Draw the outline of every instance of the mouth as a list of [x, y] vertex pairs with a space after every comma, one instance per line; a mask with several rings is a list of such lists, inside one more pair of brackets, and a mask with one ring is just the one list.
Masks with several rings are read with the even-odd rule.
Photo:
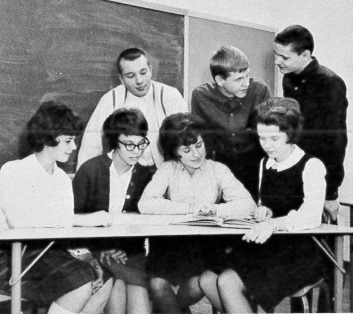
[[137, 87], [135, 88], [140, 92], [144, 91], [146, 89], [147, 85], [143, 85], [145, 86]]

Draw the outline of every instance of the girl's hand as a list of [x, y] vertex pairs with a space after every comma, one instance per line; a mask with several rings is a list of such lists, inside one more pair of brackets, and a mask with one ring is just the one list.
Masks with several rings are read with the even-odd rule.
[[243, 237], [242, 239], [248, 242], [253, 242], [257, 243], [262, 244], [267, 241], [269, 237], [273, 234], [274, 230], [274, 225], [267, 221], [266, 222], [258, 223], [253, 226]]
[[261, 219], [266, 220], [270, 218], [272, 218], [273, 214], [272, 210], [265, 206], [258, 206], [254, 213], [255, 218], [257, 218]]
[[110, 250], [102, 251], [100, 254], [100, 259], [101, 263], [104, 263], [110, 265], [111, 263], [111, 259], [115, 260], [118, 264], [119, 263], [125, 264], [128, 258], [126, 252], [122, 250], [118, 250], [114, 249], [115, 250]]
[[213, 204], [211, 204], [207, 202], [201, 202], [195, 206], [193, 211], [194, 215], [199, 216], [215, 216], [217, 213], [216, 209]]

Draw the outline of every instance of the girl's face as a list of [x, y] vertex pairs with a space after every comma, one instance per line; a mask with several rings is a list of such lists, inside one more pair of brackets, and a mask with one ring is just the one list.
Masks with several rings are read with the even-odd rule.
[[260, 143], [263, 149], [267, 154], [270, 158], [274, 158], [278, 163], [288, 158], [291, 153], [293, 145], [288, 143], [288, 137], [286, 133], [282, 131], [280, 131], [279, 126], [271, 125], [257, 124], [257, 131]]
[[183, 145], [177, 148], [177, 153], [180, 157], [180, 161], [184, 166], [190, 175], [191, 175], [204, 164], [206, 156], [206, 152], [204, 143], [201, 136], [199, 135], [195, 144], [191, 144], [190, 146], [185, 146]]
[[[117, 158], [125, 164], [125, 165], [132, 166], [136, 164], [144, 151], [144, 149], [138, 149], [144, 147], [144, 145], [147, 141], [145, 137], [134, 135], [127, 135], [121, 134], [118, 139], [119, 143], [119, 147], [115, 151], [114, 158]], [[146, 145], [145, 149], [148, 146]]]
[[47, 149], [54, 161], [63, 162], [63, 163], [67, 161], [72, 153], [76, 148], [76, 145], [75, 140], [76, 136], [66, 135], [61, 135], [56, 138], [58, 145], [54, 147], [46, 146]]

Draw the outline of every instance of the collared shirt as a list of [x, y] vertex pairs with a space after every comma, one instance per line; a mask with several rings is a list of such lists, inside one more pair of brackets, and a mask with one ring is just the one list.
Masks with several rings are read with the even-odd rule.
[[149, 126], [149, 130], [148, 137], [151, 143], [140, 158], [140, 163], [144, 165], [150, 165], [155, 164], [158, 166], [163, 160], [157, 145], [158, 133], [161, 124], [165, 117], [175, 113], [188, 111], [186, 103], [178, 90], [172, 87], [152, 80], [151, 87], [146, 95], [142, 97], [138, 97], [132, 94], [126, 89], [124, 85], [120, 85], [104, 94], [100, 100], [89, 121], [85, 130], [78, 156], [78, 163], [77, 168], [79, 168], [85, 161], [101, 154], [103, 149], [102, 144], [102, 127], [105, 120], [116, 110], [120, 108], [137, 108], [141, 110], [145, 116]]
[[41, 165], [34, 154], [33, 154], [21, 160], [10, 161], [1, 168], [0, 175], [0, 198], [1, 208], [11, 226], [16, 227], [69, 227], [73, 225], [74, 205], [73, 194], [71, 180], [64, 171], [55, 165], [53, 173], [49, 174]]
[[232, 150], [236, 153], [242, 153], [248, 151], [257, 144], [257, 135], [251, 129], [255, 127], [251, 118], [253, 110], [256, 106], [270, 98], [269, 90], [266, 84], [262, 81], [251, 78], [246, 96], [242, 98], [235, 97], [230, 98], [224, 95], [220, 90], [217, 84], [213, 83], [207, 83], [195, 88], [192, 94], [191, 105], [192, 112], [200, 117], [208, 125], [208, 131], [211, 131], [216, 138], [208, 145], [209, 149], [214, 149], [219, 151]]
[[[142, 214], [187, 214], [191, 205], [196, 205], [202, 202], [207, 202], [215, 206], [218, 215], [230, 215], [247, 216], [255, 210], [256, 206], [250, 194], [225, 165], [211, 160], [206, 160], [204, 165], [191, 176], [180, 162], [173, 161], [169, 161], [162, 164], [153, 177], [152, 181], [147, 185], [139, 203], [139, 209]], [[220, 203], [222, 198], [225, 203]]]
[[[109, 168], [110, 174], [110, 182], [109, 205], [109, 213], [114, 214], [121, 213], [124, 205], [125, 199], [127, 197], [127, 193], [128, 187], [130, 183], [132, 175], [133, 167], [131, 167], [128, 171], [121, 175], [118, 174], [114, 166], [114, 162], [112, 162]], [[108, 153], [109, 158], [113, 159], [112, 156], [112, 152]]]
[[[298, 210], [291, 210], [286, 217], [286, 226], [287, 230], [300, 230], [309, 229], [317, 227], [321, 224], [321, 218], [325, 199], [326, 183], [325, 179], [326, 171], [325, 167], [319, 159], [315, 158], [312, 158], [307, 161], [302, 175], [303, 181], [304, 199], [303, 203]], [[266, 169], [272, 168], [277, 169], [278, 172], [288, 169], [297, 164], [304, 155], [304, 151], [294, 144], [294, 150], [288, 158], [281, 162], [275, 162], [277, 161], [270, 157], [265, 165]], [[260, 174], [260, 183], [261, 185], [262, 163], [261, 161]]]

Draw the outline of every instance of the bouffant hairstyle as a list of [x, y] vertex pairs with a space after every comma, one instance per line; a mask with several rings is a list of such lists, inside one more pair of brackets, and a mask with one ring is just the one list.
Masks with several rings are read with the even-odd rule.
[[140, 110], [136, 108], [128, 109], [124, 108], [120, 108], [112, 113], [105, 121], [103, 125], [103, 138], [105, 143], [109, 150], [114, 150], [118, 148], [119, 144], [118, 140], [121, 134], [128, 135], [135, 135], [139, 136], [146, 137], [148, 132], [148, 124], [146, 119], [143, 114]]
[[242, 51], [235, 47], [231, 46], [223, 46], [217, 51], [215, 53], [212, 57], [210, 63], [210, 69], [213, 79], [218, 75], [224, 79], [228, 78], [231, 72], [237, 72], [241, 73], [247, 70], [250, 66], [250, 64], [247, 57]]
[[177, 149], [181, 146], [189, 146], [196, 143], [200, 134], [202, 136], [203, 131], [205, 128], [203, 122], [196, 116], [192, 114], [188, 113], [177, 113], [169, 116], [165, 118], [161, 126], [159, 133], [159, 147], [163, 155], [165, 161], [172, 160], [177, 161], [180, 157], [177, 152]]
[[275, 125], [279, 127], [280, 131], [285, 132], [288, 137], [288, 143], [294, 144], [298, 142], [302, 128], [302, 123], [303, 119], [300, 111], [300, 107], [297, 101], [293, 99], [289, 98], [275, 97], [277, 98], [271, 98], [267, 101], [261, 104], [255, 108], [255, 118], [257, 124], [271, 125]]
[[48, 101], [41, 104], [41, 105], [29, 121], [25, 131], [24, 137], [26, 144], [26, 150], [29, 152], [39, 152], [43, 150], [45, 145], [46, 146], [54, 147], [58, 145], [57, 137], [62, 135], [73, 136], [80, 135], [84, 128], [81, 120], [75, 112], [74, 112], [68, 107], [62, 103], [55, 101]]
[[300, 25], [292, 25], [287, 27], [282, 31], [275, 36], [275, 42], [284, 46], [291, 45], [293, 51], [297, 53], [298, 55], [302, 54], [305, 50], [309, 50], [312, 55], [314, 48], [314, 40], [312, 35], [309, 30], [304, 27]]

